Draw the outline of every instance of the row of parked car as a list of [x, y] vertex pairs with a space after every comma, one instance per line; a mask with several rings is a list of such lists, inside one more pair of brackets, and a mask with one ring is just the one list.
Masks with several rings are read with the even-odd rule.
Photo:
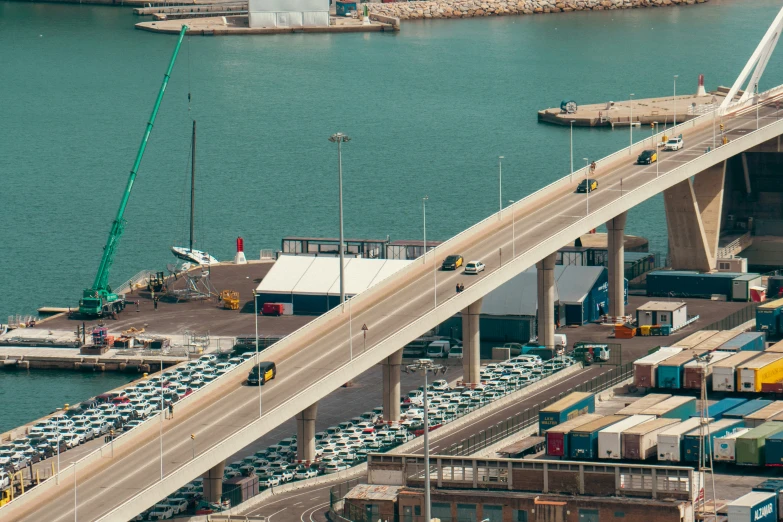
[[[293, 436], [227, 465], [224, 474], [225, 479], [256, 474], [263, 489], [292, 481], [308, 479], [323, 474], [336, 473], [363, 462], [370, 452], [385, 452], [422, 434], [424, 429], [423, 405], [425, 390], [421, 387], [402, 397], [400, 423], [385, 423], [382, 419], [383, 408], [379, 407], [336, 425], [316, 434], [316, 462], [297, 462], [297, 437]], [[446, 380], [435, 380], [427, 388], [429, 426], [434, 429], [503, 397], [557, 371], [574, 364], [575, 360], [566, 356], [559, 356], [544, 363], [538, 355], [521, 355], [501, 363], [482, 366], [480, 384], [451, 387]]]
[[204, 387], [248, 358], [253, 354], [221, 360], [215, 354], [206, 354], [198, 359], [178, 366], [150, 379], [140, 381], [122, 390], [106, 393], [70, 407], [65, 411], [49, 417], [30, 427], [27, 435], [0, 446], [0, 489], [7, 486], [8, 476], [16, 471], [100, 437], [113, 437], [124, 431], [131, 430], [159, 411]]

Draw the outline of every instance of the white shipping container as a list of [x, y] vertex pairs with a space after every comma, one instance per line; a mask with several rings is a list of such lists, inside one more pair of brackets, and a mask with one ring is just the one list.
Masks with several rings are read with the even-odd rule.
[[736, 439], [740, 436], [750, 431], [750, 428], [740, 428], [729, 434], [714, 439], [713, 457], [715, 461], [730, 462], [736, 461], [735, 448]]
[[635, 415], [601, 430], [598, 435], [599, 458], [621, 459], [622, 450], [621, 441], [621, 435], [624, 430], [631, 428], [647, 421], [655, 419], [654, 415]]
[[712, 383], [712, 387], [713, 391], [735, 391], [736, 377], [735, 368], [740, 365], [759, 355], [762, 352], [746, 351], [741, 351], [732, 356], [720, 361], [713, 366], [712, 371], [713, 378]]
[[679, 462], [681, 458], [682, 451], [681, 446], [682, 436], [686, 433], [700, 426], [700, 418], [689, 418], [683, 422], [666, 429], [658, 434], [657, 441], [657, 445], [658, 461]]

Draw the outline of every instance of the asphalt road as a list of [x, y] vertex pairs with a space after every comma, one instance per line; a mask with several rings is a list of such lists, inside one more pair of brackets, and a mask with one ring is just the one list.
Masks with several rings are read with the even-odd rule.
[[[361, 324], [371, 325], [366, 344], [368, 353], [378, 343], [434, 308], [433, 287], [439, 304], [454, 296], [456, 282], [463, 282], [466, 289], [498, 268], [504, 251], [506, 262], [512, 249], [512, 226], [510, 222], [495, 229], [479, 229], [470, 240], [470, 247], [461, 252], [465, 259], [482, 259], [488, 268], [480, 276], [466, 276], [460, 272], [438, 273], [423, 269], [407, 283], [391, 289], [386, 284], [367, 291], [365, 298], [378, 297], [363, 310], [349, 311], [350, 325], [345, 314], [328, 314], [320, 319], [322, 325], [329, 325], [315, 335], [292, 335], [283, 348], [273, 351], [278, 368], [278, 378], [263, 389], [263, 405], [267, 412], [284, 405], [301, 390], [332, 372], [349, 364], [353, 355], [363, 351]], [[27, 510], [24, 521], [95, 520], [156, 482], [160, 477], [161, 443], [164, 472], [169, 473], [192, 460], [191, 434], [196, 434], [196, 453], [203, 453], [259, 418], [258, 389], [238, 386], [208, 404], [196, 415], [186, 418], [179, 417], [166, 422], [162, 440], [140, 441], [132, 453], [99, 470], [95, 470], [75, 488], [64, 488], [33, 506], [24, 504]], [[713, 130], [710, 124], [685, 131], [685, 150], [662, 154], [660, 165], [640, 166], [632, 164], [633, 158], [613, 169], [600, 166], [594, 176], [599, 182], [599, 189], [589, 197], [589, 207], [594, 211], [611, 204], [621, 196], [621, 191], [639, 187], [655, 176], [656, 169], [665, 172], [697, 157], [712, 143]], [[552, 189], [547, 199], [516, 210], [514, 217], [514, 250], [521, 253], [585, 217], [588, 195], [573, 193], [573, 185]], [[725, 117], [724, 124], [732, 132], [755, 129], [757, 120], [747, 115], [743, 118]], [[267, 425], [260, 429], [259, 437], [276, 426]], [[137, 501], [133, 507], [140, 512], [148, 507]], [[192, 476], [183, 477], [183, 483], [196, 477], [195, 468]], [[775, 110], [763, 109], [762, 117]], [[323, 398], [313, 394], [313, 402]], [[170, 492], [160, 489], [161, 497]], [[74, 518], [74, 505], [79, 514]]]

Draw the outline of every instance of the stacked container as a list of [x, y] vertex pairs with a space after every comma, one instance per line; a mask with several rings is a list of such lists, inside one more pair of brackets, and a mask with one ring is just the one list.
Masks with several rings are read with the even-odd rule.
[[687, 419], [696, 413], [697, 400], [693, 397], [681, 396], [673, 396], [645, 410], [641, 413], [645, 415], [653, 415], [660, 418], [674, 419], [683, 420]]
[[769, 479], [754, 487], [752, 490], [755, 491], [771, 492], [777, 495], [777, 510], [779, 517], [783, 512], [783, 480], [777, 479]]
[[657, 435], [672, 425], [680, 423], [677, 419], [667, 418], [658, 418], [624, 430], [621, 435], [621, 450], [622, 458], [633, 460], [645, 460], [656, 455], [657, 443]]
[[762, 332], [745, 332], [724, 343], [724, 344], [720, 346], [720, 350], [725, 351], [763, 351], [766, 343], [766, 335]]
[[779, 338], [781, 334], [781, 314], [783, 311], [783, 299], [776, 299], [778, 300], [769, 301], [760, 305], [756, 310], [756, 330], [760, 332], [765, 332], [770, 337]]
[[709, 350], [702, 350], [698, 349], [685, 349], [680, 353], [669, 358], [659, 364], [657, 370], [657, 384], [658, 388], [680, 389], [682, 384], [683, 370], [684, 365], [705, 354]]
[[612, 425], [599, 431], [598, 436], [598, 454], [599, 458], [618, 459], [622, 458], [622, 436], [623, 431], [655, 419], [655, 417], [650, 415], [634, 415]]
[[735, 391], [736, 377], [736, 368], [760, 355], [760, 352], [752, 351], [741, 351], [730, 357], [718, 362], [713, 366], [712, 373], [713, 377], [712, 382], [712, 391]]
[[685, 462], [698, 462], [699, 449], [700, 443], [706, 456], [715, 447], [716, 439], [723, 437], [734, 430], [742, 427], [742, 421], [733, 419], [722, 419], [710, 423], [707, 427], [709, 434], [709, 439], [706, 433], [702, 434], [699, 427], [683, 435], [682, 446], [682, 460]]
[[772, 419], [783, 412], [783, 401], [776, 401], [744, 417], [744, 426], [750, 428], [754, 428]]
[[765, 446], [767, 437], [783, 431], [783, 422], [767, 422], [757, 427], [753, 428], [748, 432], [740, 436], [736, 440], [736, 446], [735, 450], [736, 458], [737, 465], [760, 466], [764, 466], [766, 462], [765, 453]]
[[[707, 412], [707, 416], [716, 420], [720, 420], [722, 418], [724, 413], [738, 406], [747, 402], [747, 399], [739, 398], [725, 398], [713, 404], [708, 405]], [[700, 412], [697, 411], [692, 417], [700, 417]]]
[[595, 412], [595, 397], [593, 393], [581, 392], [574, 392], [539, 411], [539, 433], [543, 433], [549, 429], [557, 425], [580, 415]]
[[657, 453], [659, 461], [676, 462], [683, 460], [683, 444], [681, 444], [684, 435], [694, 429], [699, 427], [701, 420], [698, 418], [692, 418], [667, 428], [657, 434]]
[[774, 493], [753, 491], [741, 497], [727, 505], [728, 522], [777, 522], [777, 498]]
[[707, 388], [708, 390], [712, 379], [713, 366], [718, 363], [734, 355], [734, 352], [717, 351], [708, 354], [710, 360], [705, 363], [694, 360], [684, 365], [682, 389], [700, 389], [703, 378], [707, 380]]
[[740, 428], [729, 432], [723, 436], [714, 438], [713, 457], [715, 461], [724, 462], [736, 462], [736, 440], [741, 436], [751, 431], [749, 428]]
[[766, 441], [765, 452], [765, 465], [773, 467], [783, 467], [783, 431], [781, 431], [768, 437]]
[[703, 342], [720, 332], [716, 330], [701, 330], [690, 335], [681, 340], [676, 342], [673, 346], [678, 347], [685, 349], [697, 347], [695, 346]]
[[652, 388], [656, 387], [656, 376], [658, 364], [675, 355], [681, 352], [683, 348], [675, 347], [664, 347], [651, 354], [634, 361], [634, 385], [638, 387]]
[[701, 349], [712, 351], [719, 349], [722, 345], [731, 341], [743, 333], [739, 330], [723, 330], [711, 336], [707, 339], [692, 348]]
[[760, 392], [763, 383], [773, 383], [777, 382], [783, 378], [783, 353], [764, 353], [737, 368], [737, 391], [743, 391]]
[[630, 416], [640, 414], [645, 410], [662, 402], [673, 396], [670, 394], [649, 394], [633, 402], [617, 412], [618, 415]]
[[600, 431], [627, 418], [622, 415], [610, 415], [583, 425], [571, 430], [569, 443], [570, 453], [570, 457], [574, 459], [595, 459], [599, 458], [598, 438]]
[[568, 457], [570, 453], [569, 444], [569, 435], [573, 429], [578, 428], [584, 425], [603, 418], [604, 416], [592, 413], [579, 416], [555, 426], [546, 431], [545, 435], [546, 439], [546, 455], [553, 457]]
[[760, 399], [755, 399], [746, 402], [724, 413], [722, 418], [742, 419], [746, 416], [772, 403], [772, 400]]

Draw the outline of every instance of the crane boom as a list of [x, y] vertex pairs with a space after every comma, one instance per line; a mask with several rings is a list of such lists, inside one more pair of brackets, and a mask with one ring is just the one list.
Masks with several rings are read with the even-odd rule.
[[115, 306], [113, 303], [119, 301], [118, 295], [112, 293], [108, 280], [119, 240], [122, 235], [125, 223], [124, 215], [131, 192], [162, 100], [184, 37], [188, 27], [183, 25], [157, 97], [150, 117], [145, 129], [138, 151], [125, 188], [117, 214], [112, 224], [97, 273], [92, 287], [84, 290], [83, 297], [80, 301], [80, 313], [87, 315], [101, 315], [118, 311], [124, 307], [124, 302]]

